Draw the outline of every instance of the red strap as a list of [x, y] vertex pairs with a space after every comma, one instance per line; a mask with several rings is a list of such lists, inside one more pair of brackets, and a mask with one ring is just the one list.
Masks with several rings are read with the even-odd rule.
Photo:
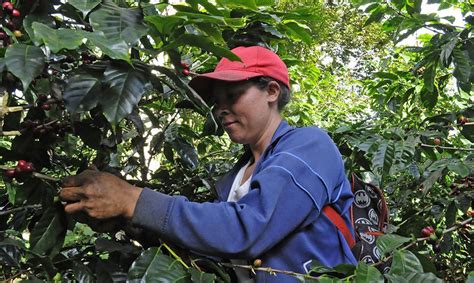
[[323, 209], [323, 212], [338, 229], [343, 235], [347, 242], [350, 248], [351, 248], [355, 245], [355, 241], [349, 229], [343, 219], [337, 211], [330, 205], [326, 205]]

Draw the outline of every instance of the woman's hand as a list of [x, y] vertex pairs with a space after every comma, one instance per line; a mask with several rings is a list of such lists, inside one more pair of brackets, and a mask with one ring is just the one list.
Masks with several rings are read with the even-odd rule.
[[108, 219], [114, 217], [123, 217], [130, 220], [133, 216], [134, 210], [142, 189], [134, 186], [119, 178], [109, 173], [92, 170], [86, 170], [75, 176], [70, 176], [63, 179], [62, 186], [63, 188], [59, 195], [62, 201], [68, 202], [65, 206], [65, 212], [72, 214], [76, 214], [80, 212], [85, 212], [89, 216], [96, 219]]

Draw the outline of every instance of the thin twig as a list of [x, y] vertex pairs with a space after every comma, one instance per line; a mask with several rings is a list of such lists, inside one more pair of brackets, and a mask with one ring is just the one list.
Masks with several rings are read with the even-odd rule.
[[474, 149], [470, 148], [462, 148], [450, 147], [434, 145], [423, 144], [422, 142], [421, 146], [424, 147], [437, 148], [449, 150], [453, 150], [468, 151], [474, 151]]
[[176, 253], [172, 250], [170, 246], [167, 245], [167, 244], [163, 242], [162, 244], [173, 257], [179, 262], [187, 269], [189, 269], [189, 267]]
[[268, 267], [257, 267], [250, 265], [242, 265], [227, 263], [219, 263], [223, 266], [233, 268], [238, 268], [247, 269], [253, 271], [263, 271], [271, 274], [272, 273], [279, 273], [293, 276], [297, 276], [302, 277], [308, 279], [314, 279], [318, 281], [319, 277], [312, 276], [308, 274], [299, 273], [291, 271], [281, 270], [275, 269]]
[[38, 204], [34, 204], [36, 205], [28, 205], [11, 209], [3, 211], [0, 211], [0, 216], [3, 215], [14, 213], [18, 211], [20, 211], [30, 209], [38, 209], [42, 207], [42, 205]]

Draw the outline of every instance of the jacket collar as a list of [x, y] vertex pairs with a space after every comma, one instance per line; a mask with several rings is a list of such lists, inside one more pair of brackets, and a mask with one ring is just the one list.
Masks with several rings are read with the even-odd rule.
[[[243, 165], [247, 163], [252, 156], [251, 152], [248, 147], [245, 147], [245, 151], [243, 155], [239, 159], [231, 170], [220, 179], [215, 185], [216, 190], [219, 200], [226, 201], [234, 180], [239, 170]], [[270, 145], [266, 149], [262, 157], [275, 145], [282, 136], [294, 128], [288, 124], [285, 120], [282, 120], [276, 130], [272, 137]], [[259, 159], [258, 165], [261, 161]]]

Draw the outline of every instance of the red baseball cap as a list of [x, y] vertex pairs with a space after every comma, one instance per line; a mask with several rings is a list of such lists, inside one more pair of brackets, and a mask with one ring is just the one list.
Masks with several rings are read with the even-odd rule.
[[230, 50], [242, 60], [240, 61], [231, 61], [226, 58], [221, 59], [213, 72], [201, 74], [195, 77], [189, 82], [189, 86], [193, 88], [205, 101], [209, 101], [211, 94], [212, 81], [217, 80], [229, 82], [235, 82], [242, 81], [261, 76], [267, 76], [277, 80], [289, 87], [289, 79], [288, 70], [285, 64], [278, 55], [270, 50], [263, 47], [257, 46], [243, 47], [243, 46]]

